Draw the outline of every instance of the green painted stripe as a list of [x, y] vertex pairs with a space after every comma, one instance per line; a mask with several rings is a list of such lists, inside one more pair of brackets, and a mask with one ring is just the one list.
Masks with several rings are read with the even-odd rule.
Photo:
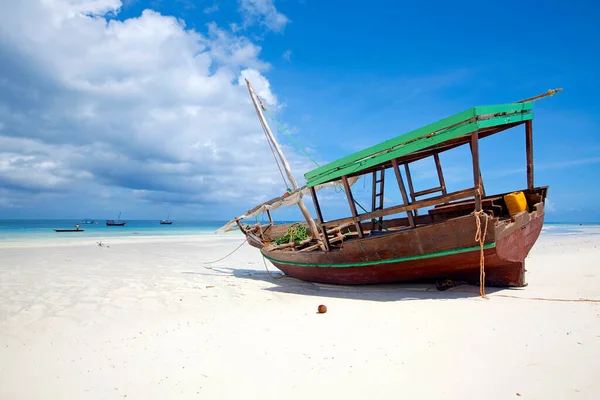
[[[474, 247], [463, 248], [443, 251], [420, 255], [375, 261], [360, 262], [356, 263], [332, 264], [323, 264], [303, 263], [287, 261], [276, 260], [268, 256], [263, 253], [263, 256], [272, 262], [289, 265], [309, 267], [331, 267], [335, 268], [356, 267], [368, 266], [380, 264], [386, 264], [399, 262], [403, 262], [421, 259], [425, 259], [445, 256], [464, 253], [473, 251], [480, 250], [480, 246], [472, 246]], [[483, 249], [495, 248], [496, 244], [494, 241], [493, 243], [485, 244]]]

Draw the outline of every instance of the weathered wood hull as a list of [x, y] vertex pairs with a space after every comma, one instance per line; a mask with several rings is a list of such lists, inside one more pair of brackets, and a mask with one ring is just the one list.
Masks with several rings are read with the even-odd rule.
[[[480, 268], [480, 245], [474, 240], [477, 227], [475, 215], [468, 215], [433, 224], [349, 241], [340, 248], [333, 251], [288, 251], [260, 249], [264, 256], [286, 274], [304, 280], [324, 283], [349, 285], [400, 282], [433, 279], [450, 279], [464, 281], [473, 284], [479, 284]], [[490, 217], [484, 244], [485, 282], [487, 286], [505, 287], [510, 286], [525, 286], [525, 258], [535, 243], [542, 229], [544, 217], [543, 203], [537, 203], [533, 212], [523, 212], [512, 221], [502, 221]]]

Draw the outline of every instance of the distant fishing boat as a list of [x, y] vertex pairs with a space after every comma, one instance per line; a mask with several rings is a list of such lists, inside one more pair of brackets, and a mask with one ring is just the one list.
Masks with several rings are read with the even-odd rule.
[[54, 229], [55, 232], [84, 232], [84, 230], [79, 228], [79, 224], [77, 224], [75, 225], [76, 229]]
[[92, 220], [88, 219], [86, 219], [82, 221], [81, 224], [97, 224], [97, 221]]
[[160, 224], [165, 224], [170, 225], [174, 222], [169, 220], [169, 214], [166, 220], [162, 220], [161, 219]]
[[121, 221], [120, 219], [121, 213], [119, 213], [119, 216], [117, 220], [106, 220], [106, 225], [109, 226], [124, 226], [126, 223], [126, 221]]

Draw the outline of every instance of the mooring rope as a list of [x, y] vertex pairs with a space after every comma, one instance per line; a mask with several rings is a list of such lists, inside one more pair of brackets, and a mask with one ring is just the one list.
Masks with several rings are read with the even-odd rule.
[[[485, 293], [485, 270], [484, 245], [487, 232], [489, 217], [483, 210], [476, 210], [471, 213], [475, 216], [476, 222], [476, 226], [475, 241], [480, 243], [480, 295], [484, 298], [488, 298]], [[485, 225], [482, 233], [481, 226], [481, 221], [480, 217], [483, 215], [485, 220]]]
[[228, 257], [234, 253], [246, 243], [246, 239], [244, 239], [244, 241], [234, 250], [225, 256], [219, 259], [214, 261], [204, 262], [201, 264], [210, 264], [218, 262]]

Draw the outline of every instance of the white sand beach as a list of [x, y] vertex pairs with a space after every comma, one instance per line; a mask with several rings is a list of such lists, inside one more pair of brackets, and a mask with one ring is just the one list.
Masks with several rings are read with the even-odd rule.
[[[487, 289], [489, 300], [478, 297], [478, 287], [461, 286], [441, 293], [434, 286], [407, 284], [358, 287], [340, 287], [303, 282], [287, 277], [275, 280], [266, 272], [260, 253], [246, 244], [229, 257], [208, 267], [202, 263], [215, 260], [234, 250], [244, 239], [238, 235], [212, 235], [171, 238], [121, 238], [104, 241], [109, 247], [99, 247], [94, 239], [65, 243], [54, 241], [0, 244], [0, 399], [228, 399], [313, 398], [402, 399], [597, 399], [600, 392], [600, 302], [551, 300], [600, 299], [600, 230], [593, 228], [575, 235], [543, 233], [527, 260], [527, 288], [508, 290]], [[316, 314], [319, 303], [328, 306], [327, 314]]]

